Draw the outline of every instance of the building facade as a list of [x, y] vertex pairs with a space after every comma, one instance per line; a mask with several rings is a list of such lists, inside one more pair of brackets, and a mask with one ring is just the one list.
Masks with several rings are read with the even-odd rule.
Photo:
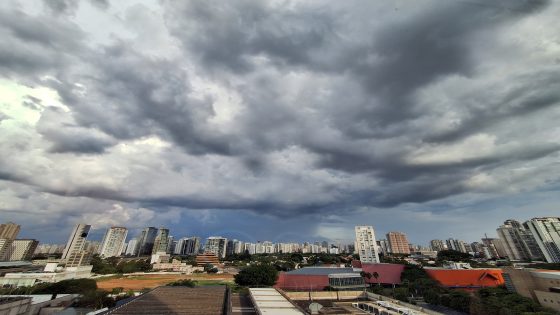
[[227, 238], [221, 237], [217, 236], [219, 237], [211, 237], [207, 238], [205, 246], [205, 253], [210, 253], [214, 254], [220, 258], [225, 258], [227, 245]]
[[7, 260], [12, 261], [16, 261], [31, 260], [36, 249], [39, 243], [36, 239], [18, 239], [17, 240], [13, 240], [10, 247], [7, 251], [6, 256], [7, 254]]
[[390, 252], [393, 254], [410, 254], [409, 242], [408, 241], [406, 234], [401, 232], [389, 232], [386, 236], [389, 244]]
[[435, 239], [430, 241], [430, 247], [432, 251], [442, 251], [447, 249], [447, 248], [444, 241], [443, 240]]
[[134, 238], [130, 239], [126, 247], [125, 255], [130, 256], [134, 256], [137, 254], [138, 250], [138, 240], [137, 238]]
[[543, 255], [533, 235], [529, 229], [516, 220], [506, 220], [503, 225], [498, 228], [497, 231], [499, 237], [502, 241], [506, 255], [511, 260], [542, 260]]
[[533, 218], [525, 223], [529, 228], [537, 243], [545, 259], [549, 263], [560, 263], [560, 217], [548, 217], [546, 218]]
[[360, 261], [367, 263], [380, 263], [377, 247], [374, 230], [372, 226], [355, 226], [355, 233], [356, 237], [355, 242], [355, 250], [360, 257]]
[[155, 240], [154, 238], [154, 243], [152, 251], [152, 254], [163, 252], [167, 253], [169, 240], [169, 229], [168, 229], [161, 227], [160, 229], [159, 227]]
[[110, 227], [107, 231], [103, 239], [101, 247], [99, 253], [101, 257], [113, 257], [120, 256], [123, 250], [128, 231], [125, 227]]
[[8, 239], [12, 239], [12, 240], [16, 239], [20, 231], [20, 225], [16, 224], [12, 222], [9, 222], [4, 224], [0, 224], [0, 238]]
[[139, 242], [137, 256], [142, 256], [151, 255], [153, 248], [155, 239], [157, 235], [158, 231], [155, 227], [146, 227], [140, 234], [138, 238], [138, 244]]
[[66, 267], [74, 267], [88, 265], [92, 254], [85, 250], [86, 240], [92, 225], [82, 224], [77, 224], [74, 228], [69, 238], [65, 248], [63, 252], [62, 258], [66, 263]]

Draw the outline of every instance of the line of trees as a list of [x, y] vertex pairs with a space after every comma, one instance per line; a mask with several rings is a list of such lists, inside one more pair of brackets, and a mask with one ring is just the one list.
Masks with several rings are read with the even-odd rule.
[[129, 260], [123, 260], [117, 257], [112, 257], [103, 259], [98, 255], [94, 255], [91, 261], [92, 266], [93, 264], [92, 272], [99, 274], [118, 274], [138, 272], [142, 272], [151, 270], [151, 265], [149, 259]]

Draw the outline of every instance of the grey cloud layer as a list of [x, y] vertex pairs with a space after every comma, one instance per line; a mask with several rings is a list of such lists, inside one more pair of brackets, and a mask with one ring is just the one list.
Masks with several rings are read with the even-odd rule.
[[[164, 1], [151, 29], [155, 47], [146, 49], [140, 22], [129, 26], [136, 34], [123, 39], [115, 34], [110, 43], [95, 43], [76, 17], [82, 5], [74, 1], [49, 2], [47, 12], [34, 15], [10, 7], [0, 10], [0, 68], [4, 78], [32, 86], [47, 86], [57, 91], [68, 110], [51, 107], [29, 97], [24, 105], [40, 112], [41, 117], [28, 136], [35, 139], [22, 148], [13, 145], [22, 139], [1, 139], [3, 158], [20, 155], [20, 159], [0, 162], [2, 186], [9, 187], [11, 181], [29, 184], [39, 192], [114, 200], [156, 207], [184, 207], [194, 209], [247, 209], [277, 215], [332, 212], [363, 207], [394, 207], [404, 203], [422, 203], [467, 193], [504, 192], [496, 187], [508, 184], [507, 170], [535, 165], [555, 169], [560, 144], [554, 118], [559, 118], [560, 66], [548, 57], [554, 47], [531, 53], [532, 38], [512, 38], [511, 29], [536, 33], [535, 16], [550, 22], [559, 10], [558, 4], [545, 1], [443, 1], [420, 1], [415, 4], [348, 2], [325, 5], [319, 2], [203, 1]], [[144, 18], [155, 13], [138, 4], [133, 18]], [[101, 11], [110, 11], [111, 5], [99, 0], [95, 5]], [[544, 181], [531, 181], [531, 187], [542, 187]], [[163, 140], [153, 145], [143, 143], [154, 138]], [[511, 189], [518, 189], [524, 183], [514, 183]], [[519, 49], [508, 54], [512, 46]]]

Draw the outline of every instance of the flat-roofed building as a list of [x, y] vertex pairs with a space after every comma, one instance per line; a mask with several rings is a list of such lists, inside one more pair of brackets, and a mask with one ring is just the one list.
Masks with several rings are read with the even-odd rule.
[[16, 224], [12, 222], [9, 222], [4, 224], [0, 224], [0, 238], [13, 239], [11, 240], [16, 239], [16, 238], [20, 231], [20, 225]]
[[110, 227], [107, 231], [103, 239], [99, 253], [101, 257], [111, 257], [120, 256], [123, 250], [128, 231], [125, 227]]
[[8, 261], [20, 261], [31, 260], [34, 253], [37, 247], [39, 242], [34, 239], [18, 239], [12, 241], [11, 246], [7, 250], [6, 256]]
[[371, 226], [355, 226], [355, 237], [356, 235], [355, 244], [355, 251], [359, 254], [361, 262], [370, 263], [378, 263], [380, 262], [377, 248], [377, 244], [373, 227]]
[[183, 287], [161, 286], [141, 295], [127, 303], [109, 310], [103, 314], [120, 315], [143, 315], [166, 314], [189, 315], [218, 315], [229, 314], [230, 306], [230, 293], [226, 286], [196, 287], [195, 288]]
[[389, 248], [391, 253], [394, 254], [410, 254], [409, 243], [406, 234], [401, 232], [389, 232], [386, 236], [389, 244]]
[[560, 263], [560, 217], [545, 217], [543, 218], [534, 218], [526, 222], [525, 225], [529, 228], [545, 258], [548, 263]]
[[265, 315], [302, 315], [306, 314], [293, 304], [275, 289], [273, 288], [250, 288], [249, 290], [251, 299], [256, 310], [257, 314]]
[[207, 238], [205, 246], [205, 253], [212, 253], [216, 255], [221, 258], [225, 258], [227, 247], [227, 238], [222, 237], [218, 236], [213, 236]]
[[74, 267], [81, 266], [89, 264], [91, 257], [91, 253], [86, 250], [86, 240], [92, 225], [81, 224], [77, 224], [74, 228], [69, 238], [63, 253], [62, 259], [66, 261], [66, 267]]

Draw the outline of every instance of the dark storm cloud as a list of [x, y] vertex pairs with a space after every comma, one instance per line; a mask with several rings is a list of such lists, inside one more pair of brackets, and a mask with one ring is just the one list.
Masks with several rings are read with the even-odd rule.
[[56, 15], [63, 14], [74, 14], [78, 8], [79, 4], [79, 0], [43, 0], [44, 5], [54, 14]]
[[78, 26], [67, 21], [45, 15], [37, 16], [32, 16], [16, 9], [10, 10], [0, 10], [0, 34], [2, 34], [3, 41], [0, 47], [0, 67], [3, 76], [14, 77], [25, 82], [32, 82], [37, 81], [37, 75], [60, 71], [71, 63], [70, 55], [80, 55], [83, 48], [81, 40], [85, 37]]
[[[490, 172], [521, 163], [539, 161], [556, 153], [560, 147], [543, 139], [533, 141], [502, 126], [520, 118], [538, 123], [540, 118], [528, 116], [549, 113], [560, 103], [559, 74], [556, 68], [526, 66], [502, 79], [490, 79], [492, 72], [484, 73], [480, 64], [487, 66], [478, 53], [500, 36], [504, 27], [547, 9], [548, 1], [516, 1], [507, 2], [429, 1], [399, 7], [363, 2], [337, 3], [330, 6], [313, 2], [292, 2], [288, 5], [259, 1], [214, 1], [164, 2], [164, 34], [149, 34], [154, 38], [166, 38], [170, 47], [153, 51], [141, 41], [142, 30], [124, 39], [114, 34], [107, 42], [87, 44], [88, 33], [59, 13], [72, 16], [81, 7], [74, 1], [46, 1], [54, 15], [0, 11], [0, 29], [7, 40], [0, 45], [0, 75], [55, 89], [69, 111], [47, 107], [37, 99], [27, 98], [25, 105], [42, 111], [35, 130], [46, 144], [45, 156], [100, 159], [104, 164], [116, 163], [126, 170], [125, 179], [107, 188], [117, 174], [106, 174], [107, 182], [90, 183], [86, 180], [34, 181], [43, 191], [62, 196], [133, 202], [158, 208], [174, 206], [195, 209], [239, 209], [284, 216], [300, 213], [333, 213], [342, 209], [349, 212], [361, 206], [394, 207], [404, 203], [424, 203], [477, 190], [468, 181], [479, 172]], [[116, 145], [132, 146], [151, 137], [163, 140], [172, 145], [150, 161], [138, 161], [144, 153], [135, 151], [123, 157], [112, 151]], [[13, 167], [1, 177], [11, 181], [24, 181], [30, 176]], [[220, 117], [220, 101], [234, 108], [232, 98], [239, 101], [235, 110]], [[452, 78], [465, 80], [436, 90], [433, 86]], [[200, 80], [220, 89], [214, 94], [199, 88]], [[456, 113], [456, 121], [448, 124], [443, 114]], [[159, 186], [168, 187], [173, 193], [162, 192]], [[421, 91], [427, 91], [427, 100], [421, 99]], [[137, 12], [135, 19], [147, 16]], [[503, 56], [492, 56], [497, 63]], [[163, 181], [160, 172], [169, 175]]]
[[[560, 100], [560, 67], [552, 64], [551, 69], [527, 72], [517, 77], [509, 78], [505, 88], [502, 81], [482, 91], [476, 91], [477, 95], [465, 95], [468, 100], [466, 107], [469, 112], [468, 117], [452, 130], [426, 137], [428, 142], [444, 142], [455, 141], [471, 134], [511, 120], [513, 118], [526, 116], [536, 112], [542, 111], [559, 104]], [[501, 88], [507, 91], [501, 92]]]

